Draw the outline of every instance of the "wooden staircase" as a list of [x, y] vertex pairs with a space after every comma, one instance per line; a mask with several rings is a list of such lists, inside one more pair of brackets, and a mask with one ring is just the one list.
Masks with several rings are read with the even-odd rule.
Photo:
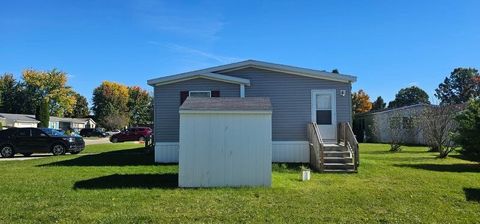
[[316, 123], [310, 123], [308, 126], [308, 131], [310, 146], [310, 163], [313, 170], [320, 172], [329, 172], [348, 173], [357, 172], [359, 164], [358, 144], [349, 123], [340, 123], [338, 129], [338, 142], [334, 143], [324, 143]]
[[355, 168], [354, 159], [352, 153], [344, 145], [336, 144], [324, 144], [324, 150], [323, 155], [324, 153], [323, 163], [324, 161], [323, 168], [323, 172], [356, 172]]

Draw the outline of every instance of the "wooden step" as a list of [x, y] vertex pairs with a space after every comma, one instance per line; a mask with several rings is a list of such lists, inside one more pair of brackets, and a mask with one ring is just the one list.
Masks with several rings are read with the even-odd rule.
[[348, 170], [355, 169], [355, 167], [353, 163], [324, 163], [324, 168], [327, 170]]
[[353, 169], [346, 169], [348, 170], [342, 169], [326, 169], [322, 172], [329, 173], [354, 173], [358, 172]]
[[349, 157], [351, 156], [349, 151], [324, 151], [324, 156], [327, 157]]
[[324, 145], [324, 151], [347, 151], [347, 148], [345, 146], [335, 145]]
[[353, 163], [353, 158], [349, 157], [345, 157], [341, 156], [342, 157], [324, 157], [324, 162], [327, 163]]

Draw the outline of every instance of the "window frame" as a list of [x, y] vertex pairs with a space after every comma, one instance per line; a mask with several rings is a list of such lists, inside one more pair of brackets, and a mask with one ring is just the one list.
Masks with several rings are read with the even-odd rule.
[[191, 96], [191, 93], [208, 93], [208, 97], [211, 98], [212, 96], [212, 91], [188, 91], [189, 97]]
[[408, 117], [404, 116], [403, 118], [402, 116], [402, 128], [405, 129], [409, 130], [414, 128], [414, 121], [413, 117]]

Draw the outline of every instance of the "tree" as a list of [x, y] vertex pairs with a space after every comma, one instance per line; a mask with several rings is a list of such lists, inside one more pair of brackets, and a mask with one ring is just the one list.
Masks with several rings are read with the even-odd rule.
[[471, 98], [480, 97], [480, 75], [477, 69], [471, 68], [455, 68], [453, 72], [451, 72], [450, 77], [446, 77], [444, 81], [438, 87], [435, 91], [435, 96], [441, 100], [441, 104], [460, 104], [468, 102]]
[[129, 120], [128, 113], [115, 112], [115, 111], [100, 120], [103, 127], [107, 129], [108, 130], [116, 130], [121, 129], [127, 126]]
[[130, 125], [146, 124], [150, 124], [153, 120], [150, 113], [150, 108], [152, 107], [151, 102], [152, 104], [152, 98], [148, 92], [144, 90], [137, 86], [132, 86], [134, 87], [129, 87], [129, 98], [127, 106], [129, 111], [130, 121]]
[[394, 100], [389, 103], [388, 107], [391, 108], [395, 108], [412, 105], [419, 104], [430, 104], [429, 97], [427, 93], [419, 87], [413, 86], [412, 87], [404, 88], [399, 91], [396, 95]]
[[455, 129], [455, 125], [454, 118], [456, 114], [459, 110], [456, 106], [435, 106], [424, 109], [421, 115], [421, 122], [419, 123], [425, 140], [431, 151], [439, 152], [439, 158], [446, 158], [450, 152], [454, 151], [455, 147], [452, 134]]
[[361, 89], [357, 92], [353, 92], [352, 95], [352, 105], [353, 113], [361, 113], [370, 111], [372, 108], [372, 104], [368, 95]]
[[39, 127], [48, 128], [49, 124], [49, 117], [50, 119], [49, 110], [49, 101], [48, 99], [44, 99], [40, 104], [37, 109], [35, 115], [36, 119], [40, 121], [40, 122], [38, 125]]
[[123, 119], [125, 121], [125, 125], [129, 123], [128, 107], [129, 95], [129, 90], [127, 86], [114, 82], [104, 81], [100, 86], [94, 89], [93, 96], [93, 105], [92, 109], [98, 122], [106, 128], [116, 126], [111, 124], [113, 122], [117, 122], [119, 126], [124, 124], [124, 122], [118, 122]]
[[339, 74], [339, 70], [337, 69], [333, 69], [331, 73]]
[[72, 112], [65, 115], [67, 117], [80, 118], [84, 118], [89, 116], [89, 109], [87, 99], [81, 95], [77, 93], [74, 94], [76, 103], [75, 104]]
[[64, 116], [65, 114], [72, 113], [76, 98], [75, 99], [74, 92], [70, 87], [66, 86], [67, 79], [67, 75], [66, 73], [55, 69], [45, 72], [28, 69], [23, 71], [22, 75], [24, 82], [26, 92], [29, 96], [31, 107], [36, 108], [41, 104], [43, 99], [49, 99], [49, 103], [50, 115], [60, 116]]
[[21, 88], [20, 84], [16, 81], [12, 74], [5, 73], [4, 75], [0, 77], [0, 98], [1, 104], [0, 111], [6, 113], [21, 113], [20, 107], [21, 100], [19, 100], [21, 92]]
[[376, 100], [373, 102], [372, 106], [372, 110], [374, 111], [381, 110], [386, 108], [386, 104], [381, 96], [378, 96]]
[[467, 106], [455, 119], [458, 123], [454, 139], [462, 148], [461, 153], [478, 161], [480, 161], [480, 103], [480, 99], [476, 99], [469, 102]]

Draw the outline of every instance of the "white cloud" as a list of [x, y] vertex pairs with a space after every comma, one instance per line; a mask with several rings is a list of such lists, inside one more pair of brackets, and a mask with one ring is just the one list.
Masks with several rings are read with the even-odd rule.
[[211, 41], [218, 39], [218, 34], [222, 29], [225, 23], [224, 23], [219, 15], [201, 5], [190, 4], [181, 8], [175, 7], [172, 2], [166, 3], [159, 1], [137, 1], [134, 7], [135, 13], [134, 11], [135, 18], [148, 27], [159, 31], [182, 35], [204, 40]]
[[[222, 64], [235, 62], [243, 60], [241, 58], [225, 56], [212, 53], [205, 51], [184, 46], [175, 44], [166, 44], [165, 46], [169, 49], [177, 53], [183, 54], [184, 56], [189, 57], [204, 59], [217, 63], [222, 63]], [[153, 42], [150, 44], [158, 44], [157, 42], [153, 43]]]
[[408, 83], [407, 86], [410, 87], [414, 86], [419, 87], [419, 82], [415, 81]]

